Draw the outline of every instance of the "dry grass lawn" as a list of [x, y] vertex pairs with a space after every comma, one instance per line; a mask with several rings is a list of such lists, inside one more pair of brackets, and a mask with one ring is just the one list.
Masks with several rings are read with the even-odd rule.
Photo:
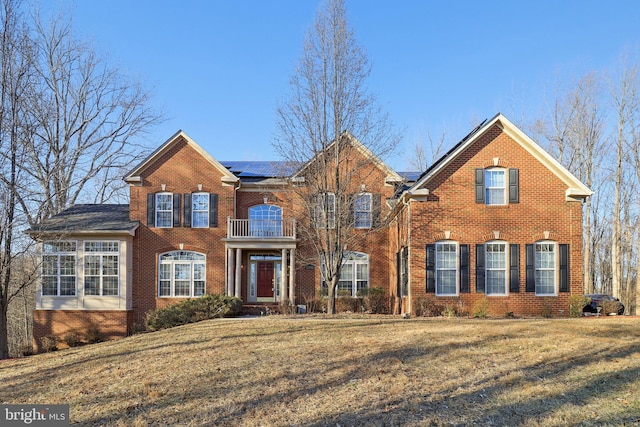
[[0, 362], [0, 402], [5, 403], [70, 404], [72, 422], [82, 425], [144, 426], [149, 425], [186, 426], [437, 426], [441, 425], [550, 426], [582, 425], [587, 426], [640, 426], [640, 318], [621, 317], [569, 319], [520, 319], [486, 320], [457, 319], [339, 318], [273, 316], [249, 320], [215, 320], [110, 342]]

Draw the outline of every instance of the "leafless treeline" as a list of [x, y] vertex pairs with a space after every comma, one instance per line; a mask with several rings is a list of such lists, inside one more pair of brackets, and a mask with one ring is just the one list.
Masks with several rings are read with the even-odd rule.
[[149, 94], [102, 58], [89, 46], [74, 37], [68, 20], [61, 17], [46, 20], [19, 0], [0, 0], [0, 210], [4, 214], [0, 220], [0, 358], [9, 357], [9, 339], [29, 342], [29, 326], [20, 333], [17, 322], [8, 327], [7, 316], [10, 306], [13, 314], [29, 312], [24, 304], [34, 304], [28, 296], [39, 266], [32, 260], [34, 242], [23, 233], [25, 229], [77, 202], [105, 202], [120, 196], [118, 184], [123, 168], [144, 151], [140, 146], [134, 146], [133, 139], [159, 120], [160, 116], [149, 108]]

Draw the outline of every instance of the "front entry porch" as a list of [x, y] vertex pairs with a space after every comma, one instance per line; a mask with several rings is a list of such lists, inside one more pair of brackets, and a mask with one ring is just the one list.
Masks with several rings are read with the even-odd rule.
[[226, 285], [225, 290], [227, 295], [235, 296], [241, 298], [248, 303], [260, 302], [265, 303], [279, 303], [284, 302], [295, 303], [295, 248], [285, 248], [278, 251], [268, 250], [261, 250], [257, 248], [228, 248], [227, 252]]

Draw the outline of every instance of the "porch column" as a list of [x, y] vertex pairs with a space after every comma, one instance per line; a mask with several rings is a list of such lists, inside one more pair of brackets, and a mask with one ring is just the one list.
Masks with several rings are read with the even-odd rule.
[[235, 296], [239, 298], [243, 297], [242, 296], [241, 291], [241, 273], [242, 253], [242, 249], [238, 248], [236, 250], [235, 274]]
[[225, 281], [225, 295], [230, 296], [234, 296], [234, 258], [233, 249], [228, 248], [227, 251], [227, 267]]
[[289, 249], [290, 256], [289, 269], [289, 296], [292, 305], [295, 305], [295, 249]]
[[280, 302], [282, 303], [288, 299], [287, 294], [287, 250], [282, 248], [281, 257], [281, 268], [280, 275], [281, 273], [280, 284]]

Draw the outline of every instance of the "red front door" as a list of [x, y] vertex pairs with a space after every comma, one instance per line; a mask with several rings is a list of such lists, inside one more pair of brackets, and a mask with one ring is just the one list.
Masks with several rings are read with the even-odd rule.
[[257, 287], [257, 297], [273, 297], [274, 277], [274, 262], [258, 262]]

